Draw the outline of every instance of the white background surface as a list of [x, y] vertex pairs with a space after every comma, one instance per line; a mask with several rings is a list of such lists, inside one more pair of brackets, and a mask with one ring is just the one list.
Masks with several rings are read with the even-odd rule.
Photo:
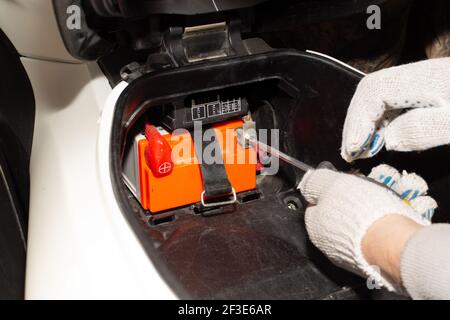
[[[153, 266], [118, 208], [105, 175], [109, 180], [108, 159], [104, 159], [110, 145], [98, 141], [101, 112], [111, 90], [106, 80], [100, 73], [96, 65], [68, 64], [35, 60], [23, 58], [23, 62], [32, 83], [36, 99], [36, 122], [31, 164], [31, 192], [26, 283], [26, 299], [33, 299], [170, 299], [175, 297]], [[109, 139], [110, 122], [116, 98], [125, 85], [121, 85], [106, 105], [102, 126], [102, 139]], [[101, 148], [104, 156], [101, 162]]]

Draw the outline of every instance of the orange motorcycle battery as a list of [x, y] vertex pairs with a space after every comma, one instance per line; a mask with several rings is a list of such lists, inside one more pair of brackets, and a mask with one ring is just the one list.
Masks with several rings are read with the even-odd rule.
[[[185, 130], [181, 132], [170, 133], [161, 128], [158, 128], [160, 134], [170, 146], [172, 151], [172, 165], [171, 172], [164, 176], [155, 175], [150, 167], [145, 153], [149, 142], [143, 134], [136, 135], [133, 146], [124, 161], [124, 180], [126, 184], [145, 210], [156, 213], [201, 202], [204, 189], [200, 165], [194, 150], [194, 142], [190, 133]], [[245, 148], [238, 143], [235, 130], [243, 125], [243, 120], [235, 120], [213, 126], [221, 152], [223, 162], [230, 184], [236, 193], [252, 190], [256, 188], [256, 151], [252, 148]], [[163, 170], [169, 169], [163, 165], [158, 169]]]

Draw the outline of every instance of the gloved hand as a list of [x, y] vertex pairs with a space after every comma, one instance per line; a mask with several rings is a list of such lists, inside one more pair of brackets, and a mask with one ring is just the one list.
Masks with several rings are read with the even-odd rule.
[[350, 162], [359, 158], [368, 158], [378, 153], [385, 144], [387, 150], [404, 151], [420, 151], [450, 143], [450, 58], [442, 58], [440, 59], [433, 59], [383, 70], [367, 75], [360, 83], [349, 107], [344, 127], [341, 154], [346, 161]]
[[[427, 225], [431, 222], [423, 216], [431, 214], [437, 206], [433, 199], [425, 196], [428, 187], [425, 181], [415, 174], [400, 173], [393, 168], [386, 165], [382, 165], [374, 169], [369, 177], [392, 188], [396, 186], [395, 190], [381, 186], [368, 180], [354, 175], [340, 173], [325, 169], [320, 169], [307, 172], [300, 184], [299, 188], [305, 198], [311, 205], [306, 211], [305, 218], [306, 228], [309, 236], [314, 245], [318, 248], [336, 265], [364, 277], [370, 278], [391, 291], [401, 292], [400, 287], [385, 277], [374, 267], [369, 265], [362, 253], [361, 244], [364, 237], [369, 228], [378, 220], [387, 215], [394, 214], [405, 216], [422, 225]], [[403, 201], [398, 195], [402, 196], [407, 201]]]

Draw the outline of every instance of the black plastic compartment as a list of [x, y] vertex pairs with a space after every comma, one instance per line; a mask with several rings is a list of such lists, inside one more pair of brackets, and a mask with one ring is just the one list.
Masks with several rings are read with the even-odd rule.
[[[150, 258], [164, 278], [180, 297], [189, 298], [300, 299], [325, 299], [380, 298], [380, 292], [365, 291], [365, 281], [333, 266], [308, 241], [303, 221], [304, 203], [295, 188], [303, 174], [283, 165], [278, 175], [260, 180], [257, 187], [262, 196], [237, 206], [232, 212], [206, 217], [196, 214], [188, 208], [176, 210], [176, 218], [170, 222], [153, 226], [148, 223], [148, 218], [122, 182], [121, 169], [122, 158], [131, 128], [140, 115], [165, 102], [193, 94], [232, 87], [248, 87], [249, 105], [259, 128], [280, 128], [281, 149], [305, 162], [315, 165], [324, 160], [332, 161], [341, 171], [351, 169], [339, 156], [342, 126], [347, 108], [361, 75], [333, 61], [314, 55], [288, 50], [280, 50], [267, 53], [198, 64], [145, 75], [131, 83], [118, 100], [112, 130], [111, 152], [112, 176], [116, 197], [124, 214], [140, 239]], [[366, 161], [356, 164], [364, 173], [374, 164], [385, 162], [422, 174], [430, 182], [431, 193], [441, 205], [442, 213], [450, 207], [449, 199], [445, 197], [450, 182], [449, 177], [450, 169], [445, 165], [450, 158], [449, 147], [420, 154], [385, 153], [370, 161]], [[447, 221], [448, 217], [439, 213], [436, 220]], [[289, 210], [287, 205], [293, 203], [296, 210]]]

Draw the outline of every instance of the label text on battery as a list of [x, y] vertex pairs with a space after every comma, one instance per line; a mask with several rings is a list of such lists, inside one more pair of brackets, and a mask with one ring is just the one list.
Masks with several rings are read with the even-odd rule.
[[191, 110], [192, 114], [192, 119], [194, 120], [198, 120], [206, 118], [206, 106], [204, 105], [199, 105], [197, 106], [193, 106]]
[[222, 112], [219, 101], [215, 103], [209, 104], [207, 106], [208, 113], [208, 117], [212, 117], [221, 115], [222, 113]]
[[192, 120], [201, 120], [201, 119], [217, 117], [223, 115], [241, 112], [242, 108], [241, 99], [231, 99], [233, 100], [220, 101], [216, 101], [207, 103], [199, 104], [193, 104], [191, 111], [192, 116]]

